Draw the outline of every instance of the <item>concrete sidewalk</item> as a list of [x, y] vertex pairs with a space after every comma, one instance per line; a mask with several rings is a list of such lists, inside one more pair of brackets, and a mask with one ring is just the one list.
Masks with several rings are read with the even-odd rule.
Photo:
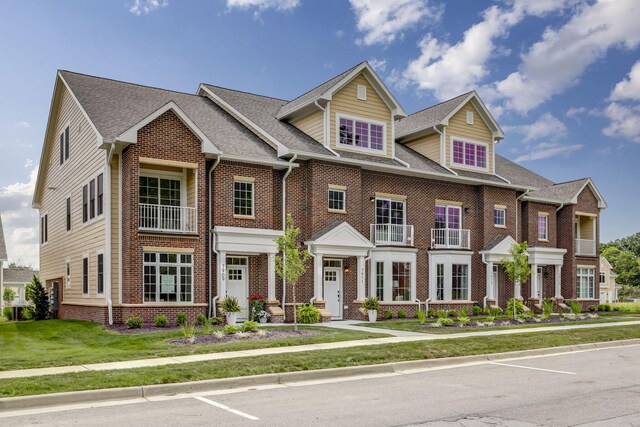
[[[427, 334], [404, 332], [412, 335], [394, 336], [390, 337], [327, 343], [237, 351], [147, 359], [68, 366], [5, 371], [0, 371], [0, 379], [19, 378], [80, 372], [126, 369], [219, 360], [268, 355], [272, 355], [319, 350], [327, 350], [411, 342], [443, 340], [487, 336], [509, 335], [567, 330], [602, 328], [622, 326], [640, 325], [640, 321], [627, 321], [597, 324], [590, 324], [514, 329], [448, 334]], [[339, 326], [328, 324], [323, 326], [382, 333], [390, 332], [390, 330], [357, 326], [356, 321]]]

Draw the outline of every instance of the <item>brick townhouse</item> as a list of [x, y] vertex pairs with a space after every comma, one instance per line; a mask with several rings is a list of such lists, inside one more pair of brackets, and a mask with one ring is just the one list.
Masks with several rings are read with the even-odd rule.
[[[248, 294], [265, 294], [274, 323], [292, 318], [292, 297], [275, 273], [276, 237], [282, 234], [285, 215], [290, 214], [301, 231], [300, 242], [314, 256], [298, 287], [298, 302], [310, 302], [321, 308], [324, 320], [363, 319], [362, 305], [366, 296], [378, 296], [384, 311], [495, 305], [503, 307], [514, 294], [533, 307], [541, 298], [578, 299], [586, 306], [597, 303], [599, 295], [599, 212], [607, 205], [589, 177], [557, 184], [495, 153], [505, 135], [474, 90], [408, 116], [368, 63], [363, 62], [290, 101], [204, 84], [193, 95], [64, 71], [57, 72], [33, 205], [40, 211], [41, 280], [60, 289], [59, 316], [113, 323], [137, 314], [149, 323], [160, 313], [173, 318], [176, 312], [219, 314], [219, 302], [228, 294], [239, 298], [246, 319]], [[525, 285], [511, 284], [500, 265], [514, 242], [528, 241], [532, 276]]]

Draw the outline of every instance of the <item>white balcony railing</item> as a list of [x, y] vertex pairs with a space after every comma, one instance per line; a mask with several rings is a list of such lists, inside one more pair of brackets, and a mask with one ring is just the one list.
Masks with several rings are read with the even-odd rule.
[[370, 224], [370, 234], [372, 243], [376, 245], [409, 246], [413, 245], [413, 225], [380, 224]]
[[431, 229], [431, 248], [451, 248], [470, 249], [470, 230], [466, 229], [456, 229], [441, 228], [437, 229]]
[[139, 204], [139, 229], [145, 231], [161, 232], [180, 233], [197, 233], [197, 208], [148, 204]]
[[576, 239], [576, 255], [589, 256], [596, 256], [596, 240]]

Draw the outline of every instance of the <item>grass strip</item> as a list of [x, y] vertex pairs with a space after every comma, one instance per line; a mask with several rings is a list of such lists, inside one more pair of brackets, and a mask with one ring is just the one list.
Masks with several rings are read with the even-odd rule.
[[19, 396], [120, 387], [173, 383], [263, 374], [376, 364], [402, 361], [440, 358], [493, 353], [629, 339], [640, 338], [640, 328], [636, 326], [619, 326], [607, 328], [557, 331], [515, 335], [491, 336], [468, 338], [359, 347], [241, 358], [225, 360], [123, 370], [87, 372], [0, 380], [0, 397]]

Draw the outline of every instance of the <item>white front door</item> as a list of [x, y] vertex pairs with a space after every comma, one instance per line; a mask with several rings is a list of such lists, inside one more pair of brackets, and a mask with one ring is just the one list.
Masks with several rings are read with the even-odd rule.
[[238, 313], [238, 320], [246, 320], [248, 317], [248, 271], [247, 266], [232, 265], [227, 267], [227, 295], [232, 296], [237, 298], [242, 311]]
[[337, 320], [342, 319], [343, 315], [342, 290], [342, 268], [338, 267], [324, 267], [324, 295], [326, 304], [326, 308], [331, 314], [333, 320]]
[[535, 297], [540, 299], [542, 297], [543, 281], [543, 268], [538, 266], [537, 271], [537, 286], [536, 293]]

